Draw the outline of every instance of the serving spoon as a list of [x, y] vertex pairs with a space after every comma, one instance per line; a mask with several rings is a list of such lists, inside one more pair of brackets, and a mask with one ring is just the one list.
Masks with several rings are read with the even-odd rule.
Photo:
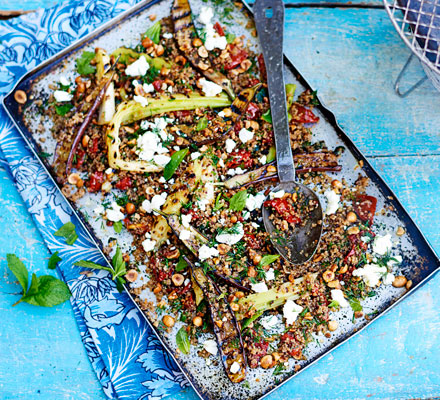
[[284, 19], [284, 5], [282, 0], [257, 0], [253, 8], [255, 22], [266, 67], [268, 88], [276, 150], [277, 169], [280, 184], [272, 189], [271, 193], [282, 191], [289, 193], [297, 193], [302, 195], [306, 201], [316, 201], [317, 207], [307, 215], [307, 219], [301, 226], [297, 226], [287, 234], [277, 230], [270, 218], [271, 212], [267, 207], [263, 205], [263, 218], [265, 227], [275, 248], [286, 260], [293, 264], [302, 264], [309, 260], [315, 252], [321, 238], [323, 217], [321, 204], [317, 195], [311, 189], [295, 180], [295, 170], [291, 147], [283, 69], [283, 41]]

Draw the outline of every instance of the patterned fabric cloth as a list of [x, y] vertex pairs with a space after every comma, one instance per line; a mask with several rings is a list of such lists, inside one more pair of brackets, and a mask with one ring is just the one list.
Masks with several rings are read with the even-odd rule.
[[[187, 381], [163, 347], [142, 316], [126, 294], [118, 292], [113, 282], [105, 271], [94, 272], [90, 277], [80, 275], [81, 269], [71, 265], [79, 259], [87, 259], [100, 263], [105, 263], [99, 252], [80, 225], [71, 210], [12, 124], [3, 109], [0, 109], [0, 164], [8, 170], [27, 206], [50, 251], [58, 251], [63, 260], [58, 267], [58, 273], [68, 284], [72, 293], [71, 303], [86, 352], [108, 398], [159, 400], [188, 386]], [[97, 0], [73, 1], [0, 23], [0, 96], [6, 94], [24, 73], [136, 3], [139, 0], [119, 0], [111, 1]], [[70, 219], [76, 225], [79, 238], [72, 246], [66, 245], [63, 239], [53, 235], [56, 230]]]

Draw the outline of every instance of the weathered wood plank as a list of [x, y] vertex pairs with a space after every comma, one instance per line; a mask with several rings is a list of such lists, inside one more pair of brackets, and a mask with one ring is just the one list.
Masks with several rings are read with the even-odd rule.
[[[434, 110], [440, 109], [440, 96], [430, 83], [426, 83], [415, 92], [405, 99], [401, 99], [393, 92], [393, 83], [408, 55], [409, 51], [396, 33], [384, 10], [368, 9], [310, 9], [288, 9], [285, 39], [285, 50], [300, 71], [318, 91], [321, 98], [336, 115], [341, 125], [367, 155], [424, 154], [440, 154], [440, 114]], [[424, 75], [421, 67], [417, 64], [413, 69], [412, 83]]]

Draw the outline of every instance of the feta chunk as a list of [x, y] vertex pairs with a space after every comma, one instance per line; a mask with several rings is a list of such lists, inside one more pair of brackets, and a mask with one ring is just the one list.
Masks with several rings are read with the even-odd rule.
[[155, 209], [160, 209], [162, 205], [166, 202], [167, 193], [165, 192], [160, 195], [154, 195], [150, 202], [150, 200], [144, 200], [142, 203], [142, 208], [148, 213], [152, 213], [154, 208]]
[[242, 167], [238, 167], [234, 169], [229, 169], [226, 173], [227, 175], [231, 175], [231, 176], [243, 174], [246, 171], [241, 168]]
[[265, 164], [267, 163], [267, 157], [266, 155], [262, 155], [264, 156], [260, 157], [259, 162], [264, 165]]
[[379, 281], [383, 278], [385, 278], [388, 273], [388, 269], [384, 266], [380, 266], [375, 264], [366, 264], [363, 268], [359, 268], [353, 271], [353, 276], [363, 277], [362, 278], [366, 285], [370, 287], [374, 287], [378, 285]]
[[217, 343], [215, 340], [209, 339], [203, 343], [203, 348], [209, 353], [215, 356], [218, 352], [218, 348]]
[[107, 209], [106, 213], [107, 219], [113, 222], [117, 222], [122, 220], [124, 219], [124, 215], [120, 210], [121, 207], [115, 202], [112, 202], [111, 204], [111, 208]]
[[274, 280], [275, 278], [275, 276], [273, 268], [271, 268], [266, 272], [265, 276], [266, 274], [266, 281]]
[[191, 153], [191, 160], [194, 160], [200, 157], [201, 155], [201, 153], [199, 152], [195, 152]]
[[264, 281], [253, 284], [251, 283], [252, 290], [257, 293], [261, 293], [269, 291], [268, 290], [268, 288], [265, 282]]
[[270, 331], [277, 327], [277, 326], [281, 325], [281, 321], [279, 320], [277, 316], [273, 315], [268, 315], [270, 316], [266, 316], [260, 319], [260, 325], [262, 325], [264, 329]]
[[242, 128], [239, 132], [239, 137], [242, 142], [242, 143], [246, 143], [254, 138], [254, 133], [253, 132], [246, 129], [247, 128]]
[[285, 195], [285, 191], [284, 190], [280, 190], [276, 192], [270, 192], [269, 196], [271, 200], [272, 200], [276, 198], [281, 198]]
[[202, 86], [202, 90], [205, 95], [206, 96], [210, 97], [211, 96], [215, 96], [221, 93], [223, 89], [222, 88], [222, 87], [213, 82], [209, 81], [202, 77], [199, 81], [200, 85]]
[[372, 248], [374, 253], [381, 255], [385, 255], [385, 254], [390, 252], [391, 250], [393, 245], [390, 234], [387, 234], [383, 236], [377, 235], [374, 240]]
[[246, 207], [249, 211], [253, 211], [257, 209], [261, 209], [266, 197], [264, 194], [260, 192], [255, 195], [249, 194], [248, 195], [246, 199], [246, 203], [245, 205]]
[[149, 65], [145, 57], [145, 56], [142, 55], [134, 62], [126, 67], [125, 72], [126, 75], [135, 77], [136, 76], [144, 76], [149, 69]]
[[331, 298], [338, 303], [341, 308], [344, 308], [349, 306], [349, 302], [346, 300], [342, 291], [343, 290], [337, 289], [332, 289], [331, 292]]
[[133, 95], [133, 100], [138, 103], [142, 105], [143, 107], [147, 107], [148, 106], [148, 102], [147, 98], [144, 97], [139, 95], [135, 95], [134, 97]]
[[215, 248], [211, 248], [204, 244], [199, 250], [199, 258], [202, 262], [203, 261], [210, 258], [215, 257], [219, 255], [219, 251]]
[[226, 244], [231, 245], [235, 244], [241, 240], [244, 234], [243, 225], [240, 223], [238, 223], [233, 227], [236, 228], [237, 233], [220, 233], [216, 236], [216, 240], [217, 242]]
[[293, 324], [297, 319], [298, 315], [302, 312], [303, 308], [303, 307], [297, 304], [292, 300], [288, 299], [290, 300], [287, 300], [283, 307], [283, 315], [286, 320], [286, 324], [289, 325], [293, 325]]
[[73, 95], [65, 91], [59, 90], [55, 90], [54, 93], [54, 97], [57, 102], [66, 102], [70, 101], [73, 97]]
[[204, 6], [202, 8], [199, 16], [198, 19], [199, 22], [205, 25], [210, 24], [212, 19], [214, 15], [214, 12], [212, 7]]
[[233, 140], [228, 138], [225, 143], [225, 146], [227, 153], [231, 153], [236, 146], [236, 142]]
[[153, 156], [154, 163], [163, 167], [167, 165], [170, 161], [171, 159], [172, 158], [168, 156], [163, 154], [158, 154]]
[[143, 249], [144, 247], [145, 252], [149, 252], [153, 250], [155, 248], [156, 242], [155, 240], [152, 240], [148, 238], [146, 238], [142, 243]]
[[181, 231], [179, 235], [179, 239], [182, 240], [188, 240], [190, 239], [192, 234], [190, 230], [185, 229]]
[[230, 368], [230, 372], [233, 374], [236, 374], [240, 369], [240, 364], [236, 361], [234, 361]]
[[340, 206], [339, 200], [340, 201], [341, 196], [336, 193], [336, 192], [332, 190], [329, 190], [325, 192], [325, 196], [327, 197], [327, 207], [325, 213], [327, 215], [333, 214], [337, 211]]
[[94, 208], [93, 212], [97, 215], [102, 215], [105, 211], [104, 206], [101, 204], [98, 205], [98, 206]]
[[60, 84], [63, 86], [70, 86], [71, 83], [70, 82], [65, 76], [61, 76], [59, 80]]
[[202, 9], [198, 19], [199, 22], [204, 25], [205, 37], [205, 44], [204, 42], [205, 47], [208, 51], [212, 51], [214, 48], [225, 49], [227, 45], [227, 40], [225, 36], [220, 36], [214, 28], [212, 23], [213, 13], [213, 8], [204, 6]]
[[169, 39], [173, 38], [173, 34], [169, 32], [167, 32], [162, 35], [165, 39]]
[[182, 214], [181, 217], [182, 224], [185, 228], [189, 228], [192, 217], [192, 215], [190, 214]]

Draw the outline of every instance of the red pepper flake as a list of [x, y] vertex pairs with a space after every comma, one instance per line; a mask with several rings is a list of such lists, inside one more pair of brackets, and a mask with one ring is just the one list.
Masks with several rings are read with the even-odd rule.
[[293, 106], [294, 110], [292, 112], [292, 120], [299, 123], [316, 123], [319, 121], [319, 117], [315, 116], [313, 112], [309, 109], [308, 109], [303, 106], [298, 104], [294, 104]]
[[99, 139], [95, 137], [92, 142], [92, 145], [89, 150], [90, 153], [95, 154], [98, 152], [98, 147]]
[[76, 157], [76, 161], [75, 168], [78, 169], [81, 167], [84, 162], [86, 154], [84, 150], [80, 149], [81, 150], [78, 150]]
[[115, 186], [116, 188], [122, 190], [126, 190], [132, 186], [132, 179], [128, 176], [126, 176], [116, 183]]
[[225, 35], [224, 31], [222, 27], [219, 23], [220, 22], [216, 22], [213, 27], [220, 36], [225, 36]]
[[354, 210], [359, 217], [363, 222], [369, 221], [370, 225], [373, 223], [374, 216], [376, 211], [377, 201], [375, 197], [362, 194], [361, 195], [357, 195], [354, 204], [353, 203]]
[[235, 168], [240, 166], [243, 165], [243, 167], [247, 169], [252, 167], [253, 163], [252, 157], [251, 159], [252, 154], [251, 152], [243, 149], [241, 149], [232, 153], [231, 154], [231, 160], [227, 162], [226, 167], [229, 168]]
[[283, 199], [279, 198], [281, 199], [276, 199], [265, 201], [264, 204], [265, 207], [270, 207], [276, 210], [277, 213], [289, 223], [293, 224], [297, 224], [301, 223], [301, 218], [298, 216], [293, 207], [290, 203], [288, 203], [287, 199]]
[[237, 67], [241, 64], [241, 62], [248, 58], [248, 54], [245, 50], [241, 49], [236, 46], [231, 46], [232, 48], [230, 51], [230, 62], [224, 65], [225, 70], [229, 70], [233, 69]]
[[103, 172], [99, 171], [98, 171], [91, 174], [87, 183], [87, 187], [89, 192], [96, 192], [100, 190], [103, 182], [104, 180], [104, 176]]

